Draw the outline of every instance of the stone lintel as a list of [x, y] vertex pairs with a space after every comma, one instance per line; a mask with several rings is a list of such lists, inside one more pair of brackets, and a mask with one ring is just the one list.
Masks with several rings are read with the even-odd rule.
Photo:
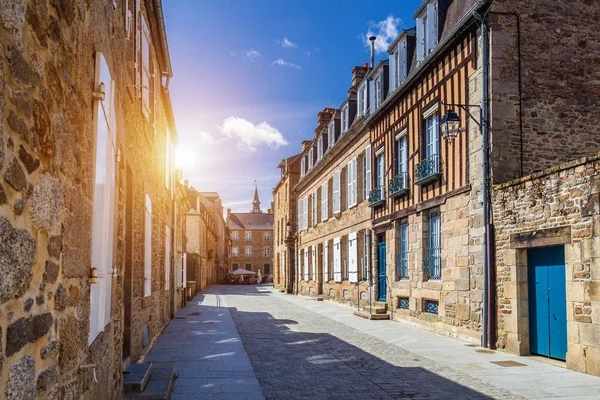
[[535, 247], [558, 245], [571, 243], [571, 226], [565, 226], [563, 227], [551, 228], [520, 233], [510, 235], [510, 248], [515, 249], [519, 249]]

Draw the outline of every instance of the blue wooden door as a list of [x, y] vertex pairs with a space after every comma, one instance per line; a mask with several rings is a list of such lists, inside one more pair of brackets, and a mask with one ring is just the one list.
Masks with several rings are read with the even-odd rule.
[[529, 298], [530, 340], [530, 352], [562, 360], [566, 359], [567, 344], [566, 297], [566, 277], [564, 251], [564, 246], [553, 246], [528, 250], [528, 276]]
[[386, 301], [387, 286], [386, 277], [386, 242], [378, 242], [378, 268], [379, 290], [379, 294], [378, 301]]

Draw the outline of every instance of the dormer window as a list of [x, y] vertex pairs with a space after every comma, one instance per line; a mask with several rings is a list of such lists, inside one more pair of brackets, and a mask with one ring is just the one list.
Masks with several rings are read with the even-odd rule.
[[417, 60], [418, 62], [422, 61], [434, 50], [438, 43], [437, 5], [437, 1], [430, 1], [422, 6], [416, 19], [417, 51]]
[[308, 153], [308, 170], [311, 170], [313, 167], [313, 148], [311, 148]]
[[365, 79], [359, 87], [358, 92], [358, 116], [362, 116], [366, 114], [368, 107], [368, 91], [367, 80]]
[[304, 177], [306, 169], [306, 159], [304, 156], [301, 161], [301, 177]]
[[344, 134], [349, 128], [349, 108], [347, 103], [342, 109], [341, 112], [341, 125], [342, 123], [341, 130], [342, 134]]
[[383, 101], [383, 73], [380, 73], [376, 80], [375, 81], [375, 107], [373, 108], [379, 108], [381, 105]]
[[323, 156], [323, 137], [324, 136], [320, 135], [317, 144], [317, 163]]
[[335, 143], [335, 128], [334, 119], [332, 119], [328, 126], [328, 134], [329, 148], [333, 147], [333, 146]]

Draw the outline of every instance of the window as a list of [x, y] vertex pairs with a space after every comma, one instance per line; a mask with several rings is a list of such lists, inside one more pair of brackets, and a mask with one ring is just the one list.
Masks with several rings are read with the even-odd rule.
[[248, 263], [245, 264], [245, 269], [249, 271], [253, 270], [252, 269], [252, 264]]
[[305, 161], [305, 157], [303, 157], [301, 161], [301, 177], [304, 177], [305, 175], [305, 167], [306, 163]]
[[265, 233], [264, 234], [264, 241], [270, 241], [271, 239], [271, 233], [267, 232]]
[[427, 4], [419, 16], [416, 20], [417, 50], [417, 61], [422, 61], [434, 50], [438, 43], [437, 14], [437, 2], [434, 1]]
[[329, 256], [329, 241], [325, 241], [323, 247], [323, 277], [323, 281], [328, 282], [330, 279]]
[[266, 257], [270, 257], [271, 255], [271, 249], [269, 247], [265, 247], [264, 250], [264, 256]]
[[269, 263], [265, 263], [264, 265], [263, 263], [263, 274], [267, 275], [271, 274], [271, 265]]
[[317, 216], [318, 208], [318, 192], [319, 191], [315, 190], [312, 195], [312, 225], [316, 227], [318, 220], [318, 214]]
[[237, 270], [239, 268], [239, 264], [237, 263], [233, 263], [232, 266], [232, 270]]
[[441, 250], [440, 252], [441, 242], [440, 234], [441, 228], [440, 211], [432, 211], [429, 213], [428, 236], [428, 240], [424, 262], [425, 260], [424, 270], [426, 277], [430, 280], [441, 280]]
[[347, 181], [346, 179], [347, 187], [347, 194], [346, 198], [347, 202], [347, 208], [351, 208], [357, 204], [357, 158], [355, 158], [348, 163], [347, 172]]
[[341, 187], [340, 171], [338, 170], [339, 171], [334, 171], [333, 176], [333, 213], [340, 213], [341, 209], [341, 200], [340, 185]]
[[397, 280], [409, 279], [408, 252], [409, 247], [408, 232], [408, 224], [405, 220], [399, 224], [398, 233], [398, 252], [396, 256], [396, 276]]
[[150, 94], [149, 90], [150, 86], [150, 78], [151, 74], [150, 69], [150, 34], [144, 17], [142, 14], [141, 21], [141, 62], [142, 66], [141, 73], [141, 87], [142, 109], [142, 114], [146, 120], [150, 120]]
[[425, 300], [425, 313], [428, 313], [437, 315], [438, 313], [439, 304], [437, 301], [429, 300]]
[[383, 85], [383, 72], [380, 72], [379, 75], [375, 81], [375, 102], [374, 109], [380, 107], [383, 101], [384, 90]]
[[349, 242], [350, 244], [349, 236], [346, 236], [342, 241], [342, 252], [343, 261], [342, 270], [343, 278], [341, 278], [345, 281], [349, 280], [349, 258], [350, 254], [349, 249]]
[[364, 246], [363, 252], [362, 275], [362, 279], [368, 279], [370, 275], [370, 261], [369, 257], [370, 249], [370, 244], [371, 246], [370, 240], [369, 229], [367, 228], [364, 232], [364, 238], [363, 242]]
[[280, 267], [280, 271], [281, 277], [285, 277], [286, 261], [286, 251], [285, 251], [281, 253]]
[[304, 280], [307, 281], [309, 280], [309, 252], [308, 248], [305, 248], [304, 251], [304, 262], [303, 266]]
[[252, 233], [250, 232], [245, 232], [245, 240], [247, 241], [251, 241], [252, 235]]
[[246, 246], [245, 249], [245, 256], [251, 256], [252, 254], [252, 247], [250, 246]]
[[425, 157], [427, 158], [439, 154], [439, 144], [438, 123], [437, 106], [432, 114], [427, 116], [424, 118], [425, 138]]
[[144, 243], [144, 297], [151, 295], [152, 279], [152, 203], [148, 194], [146, 194], [145, 206]]
[[347, 249], [348, 253], [348, 280], [351, 282], [358, 282], [358, 237], [357, 232], [349, 233], [348, 240], [348, 245]]
[[312, 265], [310, 277], [311, 280], [314, 281], [316, 280], [316, 275], [317, 263], [316, 258], [317, 260], [316, 247], [314, 244], [311, 249], [312, 251]]
[[321, 191], [321, 221], [326, 221], [328, 218], [328, 181], [327, 181], [322, 184]]
[[328, 140], [329, 148], [333, 147], [333, 146], [335, 143], [335, 127], [334, 123], [335, 123], [334, 119], [332, 119], [328, 126]]
[[234, 232], [233, 231], [232, 236], [233, 241], [238, 241], [238, 232]]
[[366, 114], [368, 107], [368, 92], [367, 83], [368, 83], [366, 79], [364, 79], [358, 90], [358, 115], [361, 116]]
[[232, 255], [233, 257], [237, 257], [239, 253], [239, 251], [238, 247], [233, 247], [232, 250]]
[[345, 104], [342, 109], [341, 112], [341, 131], [343, 135], [349, 128], [349, 108], [348, 104]]
[[398, 308], [401, 309], [409, 309], [409, 299], [406, 297], [399, 297], [398, 300]]
[[404, 132], [399, 135], [396, 141], [397, 172], [399, 175], [407, 172], [407, 152], [408, 142], [406, 133], [406, 129]]
[[400, 42], [398, 46], [397, 55], [397, 61], [396, 66], [397, 74], [396, 72], [397, 88], [401, 84], [406, 80], [407, 72], [407, 44], [406, 38]]
[[96, 53], [96, 62], [99, 66], [95, 80], [96, 84], [105, 83], [106, 93], [104, 100], [94, 102], [98, 117], [96, 121], [96, 146], [95, 150], [96, 158], [96, 173], [94, 177], [94, 203], [92, 219], [92, 265], [97, 268], [98, 282], [90, 286], [91, 293], [90, 312], [90, 329], [88, 339], [90, 344], [106, 326], [110, 320], [113, 264], [113, 216], [114, 210], [115, 174], [116, 122], [114, 108], [114, 94], [112, 89], [114, 85], [108, 66], [104, 57], [101, 53]]
[[341, 239], [342, 238], [338, 237], [333, 239], [333, 269], [334, 281], [341, 282], [342, 278], [341, 273]]
[[177, 288], [187, 288], [187, 254], [183, 252], [178, 258], [178, 264], [176, 268], [176, 284]]
[[171, 232], [169, 227], [165, 225], [165, 261], [164, 265], [165, 271], [165, 290], [169, 290], [170, 286], [170, 268], [171, 246]]
[[369, 199], [369, 194], [371, 190], [371, 147], [372, 146], [368, 145], [365, 151], [365, 156], [363, 159], [363, 199]]
[[379, 190], [383, 190], [385, 185], [385, 157], [383, 149], [376, 155], [376, 176], [375, 178], [376, 182], [376, 186]]
[[308, 153], [308, 171], [310, 171], [313, 167], [313, 160], [314, 154], [312, 146]]
[[304, 197], [304, 198], [298, 200], [298, 206], [297, 211], [298, 217], [298, 231], [300, 231], [304, 230], [308, 228], [308, 197]]

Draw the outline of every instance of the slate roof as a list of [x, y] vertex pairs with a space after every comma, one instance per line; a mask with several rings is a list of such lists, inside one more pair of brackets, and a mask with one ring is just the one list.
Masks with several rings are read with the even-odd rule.
[[227, 220], [227, 224], [231, 230], [246, 230], [250, 231], [255, 230], [273, 230], [274, 215], [266, 213], [231, 213]]

